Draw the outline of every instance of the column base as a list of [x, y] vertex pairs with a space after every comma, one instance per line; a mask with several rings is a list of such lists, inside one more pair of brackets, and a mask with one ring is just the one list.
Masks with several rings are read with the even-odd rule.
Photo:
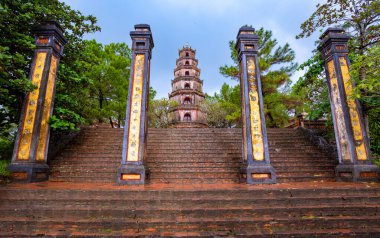
[[371, 164], [341, 164], [337, 165], [335, 170], [337, 181], [352, 182], [378, 182], [380, 177], [380, 169], [377, 165]]
[[147, 174], [144, 165], [140, 164], [123, 164], [119, 166], [117, 174], [117, 184], [122, 185], [134, 185], [145, 184], [146, 174]]
[[245, 182], [248, 184], [272, 184], [276, 183], [276, 174], [274, 168], [269, 164], [264, 164], [262, 165], [256, 164], [254, 165], [249, 165], [245, 166], [240, 169], [240, 178], [241, 182]]
[[11, 173], [13, 180], [17, 182], [24, 182], [28, 183], [35, 182], [39, 182], [48, 180], [48, 179], [50, 172], [49, 166], [45, 163], [27, 162], [14, 162], [16, 163], [11, 163], [8, 167], [8, 169]]

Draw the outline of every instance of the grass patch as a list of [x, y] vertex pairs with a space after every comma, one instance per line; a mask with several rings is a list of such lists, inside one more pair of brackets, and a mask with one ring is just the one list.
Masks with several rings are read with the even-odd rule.
[[5, 160], [0, 160], [0, 176], [5, 177], [10, 177], [11, 175], [10, 171], [7, 168], [9, 164], [9, 161]]

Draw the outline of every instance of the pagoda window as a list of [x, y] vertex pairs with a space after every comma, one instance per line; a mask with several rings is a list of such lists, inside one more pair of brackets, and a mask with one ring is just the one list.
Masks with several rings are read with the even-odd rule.
[[184, 87], [186, 89], [190, 89], [191, 88], [189, 83], [186, 83]]
[[189, 76], [189, 71], [185, 71], [185, 76]]
[[189, 53], [187, 51], [186, 53], [186, 57], [189, 57]]
[[186, 97], [184, 100], [184, 104], [191, 104], [191, 100], [190, 97]]
[[186, 60], [185, 65], [189, 65], [189, 61], [187, 61]]
[[183, 121], [188, 121], [186, 122], [191, 121], [191, 117], [190, 113], [186, 113], [184, 116]]

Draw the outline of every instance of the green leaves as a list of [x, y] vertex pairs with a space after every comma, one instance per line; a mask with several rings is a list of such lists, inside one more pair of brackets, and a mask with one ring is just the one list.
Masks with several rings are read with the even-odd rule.
[[[272, 38], [272, 32], [263, 28], [261, 28], [255, 32], [259, 37], [259, 50], [258, 57], [260, 70], [261, 74], [262, 88], [264, 99], [264, 103], [267, 125], [271, 127], [280, 127], [287, 123], [288, 114], [296, 105], [300, 104], [295, 95], [291, 95], [288, 93], [290, 82], [290, 77], [299, 65], [293, 62], [295, 58], [295, 52], [291, 49], [289, 43], [279, 47], [277, 40]], [[239, 69], [236, 50], [234, 41], [230, 41], [229, 45], [231, 52], [231, 57], [236, 64], [230, 66], [226, 65], [220, 67], [219, 70], [222, 75], [239, 81]], [[233, 121], [232, 118], [236, 121], [238, 115], [236, 111], [233, 113], [234, 117], [229, 116], [229, 121]]]
[[[159, 99], [152, 99], [155, 97], [152, 97], [149, 104], [149, 127], [158, 128], [167, 128], [172, 122], [174, 118], [171, 112], [173, 108], [177, 106], [179, 104], [175, 101], [163, 98]], [[154, 89], [152, 94], [152, 88], [151, 91], [150, 95], [154, 94]]]
[[120, 126], [125, 117], [125, 110], [128, 93], [129, 77], [131, 61], [131, 51], [125, 43], [112, 43], [108, 45], [103, 45], [93, 40], [91, 41], [85, 41], [86, 45], [83, 51], [83, 60], [80, 65], [85, 69], [84, 76], [90, 80], [89, 93], [89, 100], [93, 101], [92, 105], [97, 104], [92, 118], [90, 117], [86, 119], [91, 120], [97, 119], [100, 123], [106, 120], [117, 121], [118, 126]]
[[224, 83], [219, 93], [216, 93], [212, 96], [206, 95], [205, 99], [200, 106], [201, 111], [206, 115], [207, 122], [208, 126], [213, 127], [219, 128], [230, 127], [235, 127], [240, 126], [241, 118], [240, 85], [234, 86], [229, 86], [228, 84]]

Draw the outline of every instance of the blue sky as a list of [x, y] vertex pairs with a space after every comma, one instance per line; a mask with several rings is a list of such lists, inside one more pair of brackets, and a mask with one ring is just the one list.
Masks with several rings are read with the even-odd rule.
[[[105, 44], [113, 42], [125, 42], [130, 45], [131, 41], [129, 34], [135, 24], [145, 23], [150, 24], [153, 35], [155, 46], [151, 63], [151, 86], [157, 90], [157, 97], [167, 97], [171, 87], [170, 82], [173, 77], [173, 70], [175, 66], [175, 60], [178, 56], [178, 50], [187, 42], [197, 50], [197, 56], [201, 70], [201, 77], [204, 81], [204, 92], [211, 94], [219, 90], [223, 82], [237, 84], [232, 80], [225, 78], [219, 74], [219, 66], [231, 63], [228, 41], [235, 39], [239, 28], [246, 23], [256, 28], [262, 27], [272, 30], [274, 36], [280, 44], [289, 43], [296, 53], [296, 62], [301, 63], [309, 58], [320, 32], [307, 39], [296, 40], [295, 36], [300, 30], [300, 24], [304, 21], [314, 12], [316, 4], [321, 1], [311, 0], [189, 0], [63, 0], [74, 9], [80, 11], [84, 14], [90, 14], [96, 16], [98, 20], [98, 24], [102, 28], [101, 32], [87, 35], [87, 39], [94, 39]], [[294, 82], [303, 73], [298, 71], [292, 78]]]

